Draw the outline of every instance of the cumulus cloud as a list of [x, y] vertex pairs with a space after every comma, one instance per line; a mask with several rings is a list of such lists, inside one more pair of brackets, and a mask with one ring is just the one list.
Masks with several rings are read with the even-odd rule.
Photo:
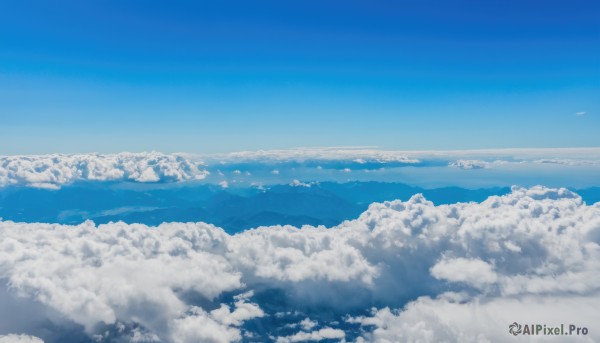
[[[407, 200], [372, 204], [360, 217], [332, 228], [279, 226], [263, 227], [231, 235], [211, 225], [200, 223], [169, 223], [154, 227], [137, 224], [112, 223], [97, 226], [90, 222], [76, 226], [0, 221], [0, 279], [6, 281], [12, 293], [34, 299], [84, 326], [89, 335], [95, 334], [99, 324], [139, 327], [167, 342], [206, 341], [237, 341], [253, 334], [247, 323], [264, 318], [279, 318], [268, 310], [285, 304], [285, 311], [308, 311], [311, 319], [295, 327], [302, 331], [273, 334], [281, 341], [348, 339], [349, 332], [333, 323], [332, 318], [348, 318], [346, 325], [361, 327], [360, 336], [367, 341], [469, 341], [502, 340], [507, 337], [507, 325], [516, 320], [541, 321], [575, 320], [574, 324], [589, 325], [600, 302], [600, 204], [586, 205], [578, 195], [567, 190], [534, 187], [527, 189], [515, 187], [509, 195], [491, 197], [481, 203], [463, 203], [436, 206], [418, 194]], [[590, 331], [590, 337], [598, 341], [600, 332]], [[227, 294], [239, 294], [230, 301], [222, 297]], [[369, 315], [358, 315], [376, 305]], [[273, 289], [283, 293], [264, 293]]]
[[45, 224], [22, 224], [1, 222], [0, 278], [7, 279], [10, 289], [18, 295], [31, 297], [40, 302], [55, 309], [73, 321], [84, 326], [91, 334], [99, 323], [112, 324], [122, 321], [140, 324], [164, 338], [184, 325], [188, 319], [194, 321], [202, 320], [203, 313], [189, 308], [178, 292], [192, 292], [198, 296], [210, 300], [226, 291], [241, 288], [240, 275], [223, 256], [226, 233], [205, 224], [165, 224], [155, 231], [142, 226], [119, 223], [96, 227], [90, 221], [74, 227]]
[[178, 155], [168, 155], [155, 152], [147, 153], [92, 154], [82, 154], [68, 155], [62, 154], [19, 156], [0, 156], [0, 187], [11, 185], [20, 185], [55, 189], [63, 185], [78, 181], [122, 181], [145, 182], [167, 182], [193, 180], [199, 180], [205, 178], [208, 173], [201, 162], [190, 160]]

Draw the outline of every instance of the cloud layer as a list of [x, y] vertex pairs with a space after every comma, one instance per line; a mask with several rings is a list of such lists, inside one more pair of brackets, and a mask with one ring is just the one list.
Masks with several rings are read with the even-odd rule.
[[244, 151], [208, 156], [206, 157], [215, 158], [224, 161], [248, 161], [252, 160], [267, 161], [298, 161], [300, 162], [312, 160], [346, 160], [353, 161], [357, 163], [380, 162], [418, 163], [419, 159], [412, 157], [408, 157], [406, 152], [382, 150], [371, 147], [332, 147], [330, 148], [306, 148], [279, 150]]
[[[113, 223], [97, 226], [89, 222], [76, 226], [0, 221], [0, 275], [12, 294], [35, 300], [83, 326], [89, 336], [103, 337], [104, 327], [122, 327], [121, 336], [133, 341], [218, 342], [248, 340], [266, 330], [271, 340], [283, 342], [330, 339], [378, 341], [500, 341], [509, 339], [508, 325], [516, 320], [553, 324], [564, 321], [590, 328], [588, 339], [600, 340], [600, 332], [594, 329], [600, 297], [600, 204], [586, 205], [579, 196], [565, 189], [515, 188], [507, 196], [491, 197], [483, 202], [435, 206], [418, 194], [407, 200], [372, 204], [359, 218], [329, 229], [322, 227], [264, 227], [232, 235], [205, 223], [169, 223], [154, 227], [136, 224]], [[265, 324], [292, 313], [307, 313], [311, 319], [304, 319], [283, 332], [277, 324], [265, 329]], [[287, 312], [274, 312], [283, 303]]]
[[449, 151], [393, 151], [359, 147], [355, 148], [312, 148], [241, 152], [225, 154], [202, 155], [181, 153], [175, 154], [150, 153], [25, 155], [17, 156], [0, 156], [0, 188], [10, 186], [25, 186], [55, 189], [78, 181], [158, 183], [202, 180], [207, 183], [233, 188], [248, 187], [255, 185], [287, 184], [292, 180], [346, 182], [351, 180], [400, 182], [423, 186], [436, 185], [466, 186], [470, 187], [520, 185], [532, 185], [539, 182], [549, 185], [584, 187], [597, 186], [597, 174], [600, 170], [600, 148], [559, 149], [528, 149]]
[[0, 156], [0, 187], [11, 185], [21, 185], [45, 188], [58, 188], [62, 185], [78, 181], [122, 181], [145, 182], [165, 182], [204, 179], [207, 173], [200, 162], [190, 160], [178, 155], [168, 155], [156, 152], [146, 153], [92, 154], [62, 155], [64, 154], [19, 156]]

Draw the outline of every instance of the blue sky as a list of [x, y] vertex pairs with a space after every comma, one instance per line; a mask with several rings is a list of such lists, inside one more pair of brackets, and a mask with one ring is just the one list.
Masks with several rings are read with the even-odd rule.
[[57, 1], [3, 1], [0, 6], [0, 154], [98, 151], [109, 152], [146, 150], [208, 152], [317, 146], [367, 145], [393, 149], [451, 149], [600, 146], [600, 2], [576, 1], [290, 1]]

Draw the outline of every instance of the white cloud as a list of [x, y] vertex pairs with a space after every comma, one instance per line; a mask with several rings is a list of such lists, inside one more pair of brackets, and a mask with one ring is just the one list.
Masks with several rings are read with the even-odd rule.
[[22, 296], [30, 297], [60, 312], [73, 321], [83, 325], [90, 334], [98, 323], [114, 324], [118, 321], [135, 322], [164, 337], [168, 335], [172, 327], [177, 328], [181, 315], [190, 308], [178, 295], [179, 290], [194, 292], [207, 299], [213, 299], [225, 291], [241, 288], [240, 275], [223, 256], [227, 238], [224, 232], [206, 224], [164, 224], [155, 230], [150, 230], [145, 226], [120, 223], [101, 225], [96, 228], [90, 221], [78, 226], [64, 226], [48, 224], [29, 224], [0, 222], [1, 251], [0, 256], [0, 278], [7, 279], [12, 291]]
[[327, 339], [338, 339], [336, 340], [344, 339], [345, 335], [345, 332], [339, 329], [335, 329], [328, 327], [318, 330], [310, 332], [299, 332], [295, 334], [290, 336], [278, 337], [276, 341], [278, 343], [300, 342], [313, 341], [321, 341]]
[[[577, 166], [592, 172], [600, 165], [600, 148], [475, 150], [453, 151], [392, 151], [369, 148], [313, 148], [303, 149], [243, 152], [220, 155], [166, 154], [156, 153], [84, 154], [67, 155], [61, 154], [22, 156], [0, 156], [0, 187], [15, 185], [52, 189], [58, 189], [62, 185], [80, 181], [105, 181], [150, 183], [155, 182], [181, 182], [205, 179], [211, 167], [217, 177], [205, 180], [216, 184], [224, 175], [222, 170], [226, 164], [232, 163], [236, 166], [225, 172], [250, 177], [248, 181], [264, 182], [262, 172], [251, 173], [244, 170], [268, 170], [274, 175], [293, 173], [295, 178], [316, 180], [317, 176], [303, 168], [293, 169], [295, 164], [310, 161], [307, 166], [314, 171], [321, 169], [317, 165], [323, 166], [318, 174], [322, 180], [345, 177], [343, 173], [333, 176], [325, 171], [334, 170], [350, 172], [354, 163], [366, 164], [361, 169], [366, 168], [365, 173], [353, 177], [368, 180], [407, 181], [406, 175], [417, 174], [422, 183], [432, 182], [424, 171], [434, 172], [436, 178], [444, 177], [444, 170], [439, 169], [441, 165], [463, 169], [481, 169], [494, 168], [508, 173], [502, 175], [492, 170], [478, 173], [480, 180], [477, 185], [484, 180], [491, 185], [522, 182], [522, 176], [540, 172], [540, 164], [555, 177], [565, 174], [569, 176], [573, 174], [572, 166]], [[448, 183], [473, 186], [455, 171], [449, 170]], [[405, 168], [401, 176], [396, 169], [398, 165], [415, 166], [420, 168]], [[392, 163], [391, 168], [383, 168], [387, 163]], [[202, 161], [212, 164], [207, 167]], [[376, 170], [377, 173], [365, 174]]]
[[[571, 303], [571, 312], [565, 312], [564, 321], [572, 314], [583, 326], [600, 303], [600, 204], [586, 205], [579, 196], [565, 189], [515, 188], [508, 195], [491, 197], [481, 203], [463, 203], [435, 206], [418, 194], [409, 200], [372, 204], [358, 219], [347, 221], [334, 228], [278, 226], [264, 227], [231, 235], [211, 225], [200, 223], [171, 223], [152, 228], [138, 224], [113, 223], [96, 226], [89, 222], [76, 226], [0, 221], [0, 279], [7, 281], [12, 293], [34, 299], [82, 325], [92, 334], [98, 323], [114, 324], [120, 322], [137, 325], [167, 341], [233, 341], [243, 339], [243, 322], [269, 315], [262, 304], [250, 302], [252, 289], [257, 292], [267, 287], [285, 290], [286, 303], [291, 311], [296, 306], [323, 308], [336, 313], [369, 309], [374, 303], [385, 305], [370, 315], [349, 320], [369, 330], [363, 337], [368, 340], [393, 341], [419, 340], [435, 342], [455, 336], [465, 340], [502, 340], [507, 337], [505, 321], [519, 315], [519, 304], [526, 308], [520, 318], [535, 321], [560, 319]], [[341, 340], [343, 332], [328, 322], [319, 330], [302, 324], [302, 332], [280, 338], [288, 341], [314, 339], [334, 335]], [[209, 301], [229, 292], [241, 294], [231, 302], [220, 301], [213, 308], [206, 308], [180, 295], [194, 293]], [[473, 318], [481, 319], [472, 327]], [[386, 310], [385, 306], [402, 310]], [[457, 293], [445, 293], [449, 288]], [[431, 298], [416, 298], [428, 294]]]
[[579, 117], [586, 115], [586, 112], [584, 111], [579, 111], [581, 112], [576, 112], [575, 115]]
[[235, 152], [226, 154], [213, 155], [214, 158], [225, 161], [229, 161], [233, 160], [238, 161], [266, 160], [271, 161], [282, 161], [331, 160], [345, 160], [356, 161], [357, 163], [376, 162], [387, 163], [387, 162], [410, 163], [419, 163], [418, 159], [407, 157], [404, 152], [381, 150], [370, 147], [325, 147], [321, 148], [304, 148], [280, 150], [270, 150], [248, 151]]
[[[445, 293], [435, 298], [422, 297], [408, 304], [402, 311], [383, 308], [378, 310], [374, 309], [371, 315], [352, 318], [348, 321], [361, 324], [367, 331], [357, 342], [475, 342], [509, 342], [516, 341], [539, 342], [596, 342], [600, 337], [600, 333], [595, 329], [597, 320], [597, 309], [600, 304], [600, 297], [562, 294], [550, 296], [524, 296], [500, 298], [470, 297], [464, 294]], [[525, 324], [545, 324], [549, 326], [572, 325], [589, 328], [589, 333], [585, 336], [530, 336], [514, 337], [508, 333], [509, 325], [514, 322]]]
[[264, 312], [255, 304], [246, 301], [252, 296], [252, 291], [236, 296], [233, 312], [228, 305], [222, 304], [220, 308], [214, 310], [208, 313], [199, 307], [192, 307], [189, 314], [181, 318], [175, 320], [173, 329], [172, 342], [177, 343], [210, 342], [229, 342], [241, 340], [241, 333], [239, 327], [244, 321], [255, 318], [264, 316]]
[[309, 183], [302, 182], [296, 179], [289, 183], [289, 186], [296, 187], [304, 187], [308, 188], [312, 187], [313, 184], [318, 184], [318, 182], [307, 182]]
[[490, 163], [485, 161], [479, 160], [457, 160], [448, 164], [450, 165], [448, 166], [464, 169], [480, 169], [489, 168]]
[[212, 155], [184, 155], [196, 158], [200, 158], [228, 163], [260, 162], [277, 163], [293, 161], [300, 162], [310, 160], [317, 161], [321, 160], [328, 161], [349, 161], [361, 164], [369, 162], [384, 163], [405, 163], [409, 165], [432, 160], [458, 160], [471, 161], [475, 163], [482, 162], [493, 162], [497, 161], [504, 162], [532, 161], [539, 159], [574, 159], [600, 160], [600, 148], [530, 148], [496, 149], [456, 150], [405, 151], [383, 150], [371, 147], [332, 147], [328, 148], [303, 148], [284, 150], [246, 151]]
[[432, 276], [438, 279], [443, 279], [452, 282], [463, 282], [477, 287], [481, 287], [493, 283], [497, 281], [497, 276], [490, 264], [478, 259], [471, 259], [461, 258], [449, 259], [443, 258], [430, 269]]
[[264, 316], [264, 312], [255, 304], [247, 302], [254, 294], [253, 291], [251, 291], [235, 296], [235, 309], [232, 313], [228, 305], [222, 304], [221, 307], [210, 312], [212, 318], [223, 324], [231, 326], [240, 326], [245, 320]]
[[154, 333], [142, 332], [143, 331], [139, 329], [141, 328], [136, 328], [132, 331], [130, 339], [132, 343], [154, 343], [159, 342], [161, 341], [159, 337], [155, 334]]
[[548, 158], [544, 159], [538, 159], [531, 162], [538, 164], [553, 164], [571, 166], [600, 166], [600, 160], [586, 159], [569, 159], [565, 158], [561, 159], [553, 159]]
[[8, 335], [0, 335], [0, 343], [44, 343], [43, 340], [33, 336], [25, 335], [10, 334]]
[[0, 156], [0, 187], [11, 185], [22, 185], [34, 187], [55, 189], [63, 185], [78, 181], [125, 181], [144, 182], [200, 180], [208, 175], [201, 162], [189, 160], [180, 155], [168, 155], [155, 152], [149, 153], [89, 154], [66, 155], [62, 154], [21, 156]]
[[192, 307], [189, 313], [182, 317], [174, 321], [173, 332], [171, 339], [173, 343], [194, 343], [192, 342], [223, 343], [237, 341], [241, 340], [240, 330], [234, 327], [223, 325], [215, 320], [206, 312], [202, 308], [196, 307]]
[[310, 318], [305, 318], [299, 323], [303, 330], [307, 331], [312, 329], [318, 324], [316, 321], [310, 320]]

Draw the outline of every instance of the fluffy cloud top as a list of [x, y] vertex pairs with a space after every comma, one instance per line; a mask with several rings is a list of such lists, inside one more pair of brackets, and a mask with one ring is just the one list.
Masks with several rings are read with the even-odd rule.
[[[349, 333], [330, 321], [332, 313], [346, 319], [346, 325], [363, 327], [359, 334], [363, 340], [387, 342], [406, 341], [500, 341], [508, 338], [507, 325], [516, 320], [554, 324], [562, 320], [590, 327], [589, 339], [600, 340], [600, 331], [592, 331], [600, 301], [600, 204], [586, 205], [579, 196], [565, 189], [515, 188], [509, 195], [491, 197], [481, 203], [464, 203], [436, 206], [418, 194], [409, 200], [373, 204], [358, 219], [345, 222], [334, 228], [277, 226], [260, 228], [230, 235], [213, 226], [201, 223], [171, 223], [153, 227], [115, 223], [97, 226], [90, 222], [77, 226], [0, 222], [0, 278], [7, 281], [12, 293], [38, 301], [85, 327], [90, 335], [97, 333], [98, 325], [123, 325], [144, 330], [167, 342], [217, 342], [238, 341], [253, 335], [251, 321], [275, 316], [265, 310], [283, 302], [292, 310], [313, 311], [310, 321], [300, 325], [301, 331], [272, 336], [272, 340], [291, 341], [349, 338]], [[267, 289], [284, 290], [284, 299], [259, 295]], [[232, 301], [220, 300], [227, 293], [239, 294]], [[328, 314], [320, 317], [317, 308]], [[136, 330], [127, 333], [134, 338]]]
[[61, 154], [21, 156], [0, 156], [0, 187], [11, 185], [21, 185], [45, 188], [56, 188], [75, 181], [123, 181], [146, 182], [162, 182], [192, 180], [197, 180], [205, 178], [207, 174], [200, 162], [190, 160], [178, 155], [168, 155], [155, 152], [149, 153], [89, 154], [65, 155]]

